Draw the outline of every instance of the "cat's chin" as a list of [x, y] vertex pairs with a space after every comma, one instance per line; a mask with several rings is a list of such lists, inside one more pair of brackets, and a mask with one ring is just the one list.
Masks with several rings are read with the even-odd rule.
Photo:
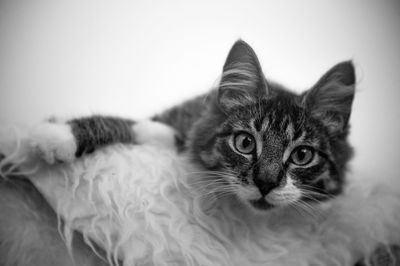
[[273, 205], [267, 201], [263, 198], [259, 198], [261, 199], [254, 200], [250, 200], [250, 202], [251, 206], [255, 208], [256, 210], [261, 211], [266, 211], [271, 209], [274, 208], [274, 205]]

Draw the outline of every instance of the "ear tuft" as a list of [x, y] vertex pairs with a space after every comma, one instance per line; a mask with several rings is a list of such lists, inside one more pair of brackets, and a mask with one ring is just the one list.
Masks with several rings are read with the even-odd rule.
[[341, 83], [346, 86], [354, 86], [355, 84], [356, 79], [355, 76], [355, 70], [352, 61], [344, 61], [346, 62], [339, 63], [333, 71], [337, 72], [335, 73], [340, 73], [338, 78]]
[[345, 86], [354, 86], [356, 78], [355, 77], [355, 70], [352, 61], [345, 61], [337, 64], [328, 71], [319, 81], [316, 85], [316, 86], [320, 85], [318, 83], [326, 83], [330, 81], [328, 80], [334, 80], [339, 83]]
[[249, 44], [248, 44], [244, 41], [240, 39], [239, 40], [235, 42], [230, 51], [225, 62], [223, 69], [224, 72], [230, 70], [235, 67], [238, 63], [247, 63], [253, 67], [253, 71], [255, 72], [259, 72], [261, 71], [261, 67], [257, 57], [254, 51]]
[[343, 132], [347, 127], [349, 118], [351, 113], [351, 109], [355, 90], [355, 72], [353, 64], [351, 61], [345, 61], [334, 66], [308, 91], [303, 96], [303, 102], [313, 117], [319, 119], [327, 126], [331, 133]]
[[230, 50], [223, 68], [223, 72], [218, 92], [218, 101], [219, 105], [224, 111], [228, 111], [235, 107], [255, 103], [266, 94], [267, 87], [265, 78], [262, 72], [261, 66], [253, 49], [245, 42], [239, 39]]

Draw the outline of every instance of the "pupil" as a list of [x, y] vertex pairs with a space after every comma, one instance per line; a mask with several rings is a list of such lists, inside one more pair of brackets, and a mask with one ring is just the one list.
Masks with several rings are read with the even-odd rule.
[[303, 149], [299, 151], [298, 156], [299, 160], [302, 160], [300, 161], [304, 160], [305, 156], [306, 158], [306, 150]]
[[247, 148], [251, 143], [251, 141], [249, 137], [245, 137], [243, 140], [242, 144], [244, 148]]

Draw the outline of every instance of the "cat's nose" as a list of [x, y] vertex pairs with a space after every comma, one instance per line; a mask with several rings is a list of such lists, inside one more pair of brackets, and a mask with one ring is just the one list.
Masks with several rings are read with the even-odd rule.
[[271, 190], [279, 186], [283, 177], [283, 170], [281, 166], [277, 163], [271, 162], [273, 163], [266, 164], [258, 168], [258, 171], [256, 171], [256, 175], [254, 177], [254, 182], [257, 187], [262, 195], [263, 196], [267, 195]]
[[277, 182], [272, 181], [268, 180], [264, 180], [259, 178], [255, 178], [254, 181], [258, 189], [263, 197], [267, 195], [270, 191], [279, 186], [279, 183]]

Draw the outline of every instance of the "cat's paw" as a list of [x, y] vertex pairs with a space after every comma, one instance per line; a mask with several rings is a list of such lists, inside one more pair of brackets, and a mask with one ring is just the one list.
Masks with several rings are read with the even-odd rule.
[[71, 128], [68, 124], [62, 124], [52, 123], [47, 122], [39, 125], [34, 128], [30, 133], [29, 138], [31, 150], [34, 154], [40, 157], [49, 164], [52, 164], [60, 162], [72, 162], [75, 158], [75, 154], [77, 149], [77, 145], [73, 134]]

